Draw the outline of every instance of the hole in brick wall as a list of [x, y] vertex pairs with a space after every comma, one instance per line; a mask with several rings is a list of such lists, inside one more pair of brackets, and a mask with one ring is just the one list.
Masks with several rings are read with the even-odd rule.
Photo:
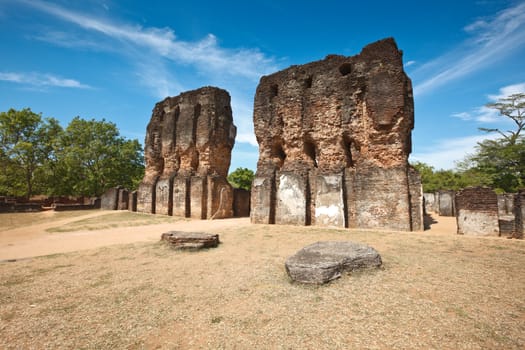
[[199, 117], [201, 112], [201, 106], [200, 104], [196, 104], [194, 108], [194, 115], [195, 117]]
[[286, 158], [286, 154], [283, 149], [282, 142], [278, 141], [273, 144], [272, 149], [272, 158], [277, 158], [278, 160], [278, 166], [280, 169], [283, 165]]
[[352, 155], [352, 151], [353, 143], [351, 139], [351, 138], [346, 135], [343, 138], [343, 148], [345, 153], [346, 159], [346, 163], [347, 167], [353, 167], [354, 163]]
[[277, 96], [278, 94], [278, 86], [277, 84], [273, 84], [272, 86], [271, 84], [270, 90], [271, 96], [272, 98]]
[[305, 80], [304, 84], [306, 89], [307, 88], [311, 88], [312, 86], [312, 80], [313, 80], [312, 76], [310, 76]]
[[316, 148], [313, 142], [311, 141], [305, 141], [304, 146], [304, 151], [307, 156], [313, 161], [315, 167], [317, 168], [318, 166], [316, 154]]
[[343, 63], [343, 64], [339, 66], [339, 70], [342, 75], [345, 76], [351, 73], [352, 69], [352, 64], [350, 63]]

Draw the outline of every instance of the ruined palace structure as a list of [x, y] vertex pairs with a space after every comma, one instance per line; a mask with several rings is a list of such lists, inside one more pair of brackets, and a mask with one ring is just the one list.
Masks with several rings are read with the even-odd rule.
[[257, 89], [254, 104], [254, 125], [259, 148], [259, 156], [256, 175], [252, 186], [251, 219], [252, 223], [266, 223], [391, 229], [406, 231], [423, 230], [421, 185], [419, 174], [408, 165], [408, 157], [411, 150], [411, 131], [414, 125], [413, 100], [411, 82], [403, 70], [402, 55], [393, 39], [386, 39], [366, 46], [359, 55], [349, 57], [330, 55], [323, 60], [289, 68], [271, 75], [262, 77]]
[[230, 97], [227, 91], [213, 87], [205, 87], [200, 89], [183, 93], [175, 97], [169, 97], [155, 105], [151, 119], [148, 125], [145, 143], [145, 158], [146, 166], [144, 179], [139, 186], [137, 197], [137, 211], [141, 212], [207, 219], [233, 217], [233, 190], [226, 178], [229, 170], [231, 154], [236, 134], [236, 128], [233, 123]]

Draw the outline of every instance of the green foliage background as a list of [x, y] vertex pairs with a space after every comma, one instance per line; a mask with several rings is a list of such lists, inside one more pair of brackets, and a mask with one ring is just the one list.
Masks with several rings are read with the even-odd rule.
[[27, 108], [19, 111], [13, 109], [0, 113], [0, 195], [24, 196], [29, 197], [36, 194], [54, 195], [99, 196], [109, 188], [119, 185], [129, 188], [135, 188], [142, 179], [144, 172], [143, 150], [138, 140], [128, 140], [121, 136], [115, 124], [104, 120], [85, 120], [76, 116], [64, 130], [55, 118], [42, 118], [41, 114], [37, 114]]

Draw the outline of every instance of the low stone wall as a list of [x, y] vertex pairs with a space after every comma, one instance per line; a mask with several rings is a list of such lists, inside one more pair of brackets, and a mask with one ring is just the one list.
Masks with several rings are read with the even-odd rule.
[[484, 187], [473, 187], [464, 189], [456, 193], [455, 198], [457, 225], [458, 229], [457, 234], [483, 236], [500, 236], [498, 209], [498, 201], [496, 193], [492, 189]]

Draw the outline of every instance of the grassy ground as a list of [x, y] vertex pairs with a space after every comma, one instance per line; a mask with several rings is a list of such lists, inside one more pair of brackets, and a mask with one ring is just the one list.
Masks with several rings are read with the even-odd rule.
[[[194, 253], [174, 251], [159, 242], [116, 246], [0, 264], [0, 349], [34, 348], [137, 349], [343, 349], [523, 349], [525, 345], [525, 242], [515, 240], [476, 238], [415, 233], [368, 232], [283, 226], [248, 225], [219, 231], [222, 244], [217, 248]], [[325, 286], [307, 286], [290, 282], [283, 267], [285, 259], [302, 247], [319, 240], [353, 240], [369, 244], [380, 252], [384, 263], [381, 269], [351, 274]]]

